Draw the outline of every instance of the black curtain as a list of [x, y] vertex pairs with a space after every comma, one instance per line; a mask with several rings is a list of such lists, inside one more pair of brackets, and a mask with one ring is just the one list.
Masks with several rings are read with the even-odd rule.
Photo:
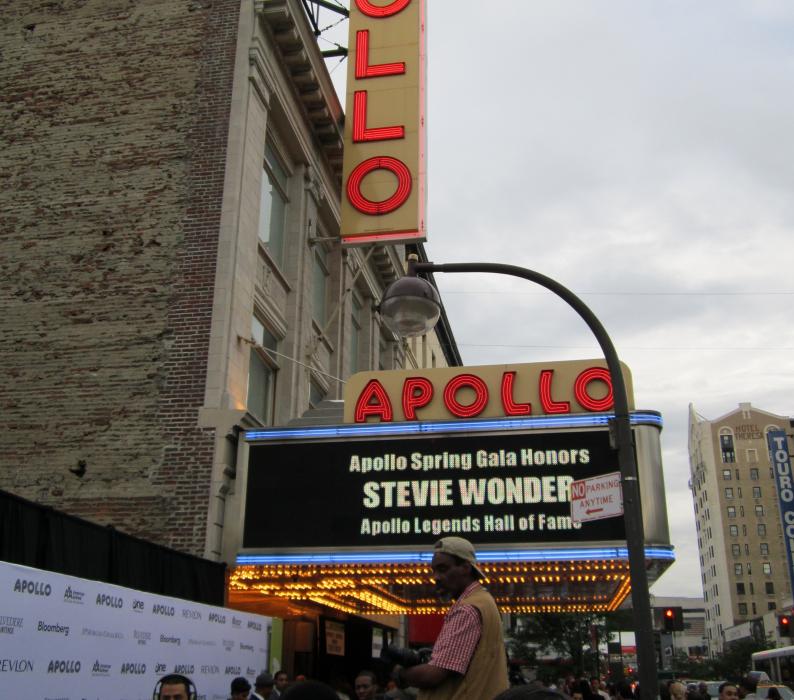
[[219, 606], [225, 605], [225, 565], [182, 553], [117, 531], [111, 527], [104, 527], [31, 502], [0, 490], [0, 560], [92, 580], [102, 581], [143, 591]]

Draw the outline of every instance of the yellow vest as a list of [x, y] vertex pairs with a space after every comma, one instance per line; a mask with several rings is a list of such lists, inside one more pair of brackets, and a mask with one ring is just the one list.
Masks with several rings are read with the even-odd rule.
[[479, 586], [463, 599], [465, 604], [474, 606], [480, 613], [483, 625], [482, 633], [466, 674], [449, 679], [436, 688], [419, 690], [418, 700], [492, 700], [499, 693], [509, 688], [507, 672], [507, 662], [499, 612], [492, 596], [483, 588]]

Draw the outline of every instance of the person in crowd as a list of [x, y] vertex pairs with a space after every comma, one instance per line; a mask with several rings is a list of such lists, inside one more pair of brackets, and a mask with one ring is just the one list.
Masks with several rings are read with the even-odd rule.
[[669, 688], [670, 696], [671, 700], [685, 700], [686, 696], [686, 688], [683, 683], [678, 681], [674, 681], [670, 683]]
[[718, 689], [718, 696], [719, 700], [739, 700], [738, 686], [735, 683], [728, 681], [721, 683]]
[[610, 700], [610, 696], [601, 686], [601, 679], [597, 676], [592, 676], [589, 680], [590, 684], [591, 694], [596, 700], [598, 700], [599, 695], [603, 700]]
[[231, 700], [248, 700], [251, 688], [251, 686], [247, 679], [243, 677], [236, 677], [231, 682]]
[[700, 681], [697, 686], [699, 694], [702, 700], [711, 700], [710, 695], [708, 691], [708, 685], [705, 681]]
[[635, 696], [634, 692], [630, 683], [624, 680], [616, 684], [616, 696], [617, 700], [634, 700]]
[[777, 688], [772, 686], [767, 689], [766, 698], [769, 700], [782, 700], [781, 694]]
[[378, 686], [376, 674], [372, 671], [366, 670], [362, 670], [357, 675], [354, 682], [354, 689], [357, 700], [381, 700], [384, 696], [377, 694]]
[[264, 672], [256, 677], [254, 684], [254, 692], [251, 693], [250, 698], [253, 700], [268, 700], [272, 696], [274, 685], [274, 678], [270, 673]]
[[156, 694], [157, 700], [190, 700], [191, 694], [191, 689], [195, 690], [195, 687], [190, 679], [185, 676], [178, 674], [169, 674], [164, 676], [158, 681]]
[[495, 601], [479, 581], [485, 577], [478, 565], [473, 545], [463, 537], [443, 537], [435, 543], [431, 567], [437, 592], [444, 598], [453, 598], [455, 602], [448, 611], [428, 662], [403, 670], [404, 681], [409, 685], [420, 689], [418, 696], [419, 700], [434, 697], [450, 700], [491, 700], [493, 696], [509, 687], [504, 656], [504, 644], [499, 613]]
[[745, 676], [741, 680], [738, 686], [738, 691], [739, 697], [743, 700], [757, 700], [756, 689], [757, 691], [757, 681], [749, 676]]
[[283, 694], [289, 684], [289, 676], [284, 670], [277, 672], [274, 676], [274, 685], [271, 698], [280, 698]]

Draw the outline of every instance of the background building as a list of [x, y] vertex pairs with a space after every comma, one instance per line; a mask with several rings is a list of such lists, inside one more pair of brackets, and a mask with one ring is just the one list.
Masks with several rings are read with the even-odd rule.
[[752, 407], [750, 403], [741, 403], [738, 408], [714, 420], [704, 419], [690, 404], [689, 446], [691, 478], [706, 616], [706, 635], [711, 652], [720, 652], [726, 640], [725, 630], [764, 616], [770, 611], [791, 607], [791, 585], [781, 523], [776, 485], [766, 440], [767, 431], [773, 429], [790, 430], [790, 419]]
[[226, 533], [227, 552], [222, 551], [227, 500], [244, 465], [237, 439], [240, 429], [288, 422], [328, 399], [340, 399], [344, 379], [359, 370], [461, 363], [447, 325], [432, 335], [405, 345], [383, 328], [374, 309], [384, 288], [403, 273], [405, 246], [371, 246], [343, 251], [338, 243], [343, 113], [301, 0], [153, 0], [144, 4], [113, 0], [60, 4], [13, 1], [3, 8], [2, 194], [4, 241], [0, 263], [2, 387], [0, 489], [213, 561], [234, 555], [236, 537]]

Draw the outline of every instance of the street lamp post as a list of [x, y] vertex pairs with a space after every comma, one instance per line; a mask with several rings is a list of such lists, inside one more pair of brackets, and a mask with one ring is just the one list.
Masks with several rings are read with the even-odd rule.
[[603, 352], [612, 381], [614, 408], [614, 417], [610, 422], [613, 448], [617, 450], [623, 498], [624, 515], [634, 617], [641, 700], [651, 700], [658, 696], [657, 673], [644, 545], [644, 531], [636, 462], [628, 406], [627, 390], [617, 354], [610, 338], [597, 317], [575, 294], [551, 278], [529, 269], [511, 265], [492, 263], [460, 263], [440, 264], [412, 261], [408, 263], [407, 275], [385, 290], [379, 309], [385, 323], [401, 336], [421, 335], [432, 329], [438, 319], [441, 307], [438, 295], [432, 285], [418, 277], [418, 273], [494, 273], [522, 278], [547, 288], [568, 303], [583, 319], [595, 336]]

